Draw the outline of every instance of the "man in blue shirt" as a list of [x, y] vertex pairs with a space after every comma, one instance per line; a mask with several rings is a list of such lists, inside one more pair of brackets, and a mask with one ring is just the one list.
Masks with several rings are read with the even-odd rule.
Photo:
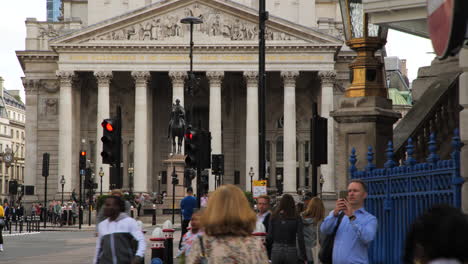
[[344, 215], [337, 231], [335, 238], [333, 250], [333, 264], [354, 264], [369, 263], [368, 256], [368, 250], [370, 242], [375, 238], [377, 227], [377, 221], [376, 217], [369, 213], [363, 208], [365, 199], [367, 196], [367, 187], [364, 182], [357, 180], [351, 180], [348, 186], [348, 194], [346, 199], [337, 199], [335, 208], [325, 219], [321, 225], [321, 232], [328, 235], [332, 233], [339, 216], [342, 212]]
[[179, 250], [181, 247], [182, 239], [184, 235], [187, 231], [187, 228], [191, 220], [194, 209], [197, 208], [197, 200], [193, 195], [193, 191], [192, 187], [188, 187], [187, 190], [187, 196], [182, 199], [180, 205], [181, 212], [182, 216], [182, 230], [181, 239], [179, 245]]

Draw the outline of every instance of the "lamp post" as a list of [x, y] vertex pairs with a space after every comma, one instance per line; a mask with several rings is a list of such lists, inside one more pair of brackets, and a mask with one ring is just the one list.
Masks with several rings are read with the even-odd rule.
[[160, 195], [160, 186], [162, 178], [161, 171], [158, 176], [158, 195]]
[[252, 195], [253, 193], [253, 177], [255, 173], [254, 174], [253, 167], [250, 167], [250, 169], [249, 173], [251, 186], [250, 187]]
[[[188, 78], [189, 78], [188, 89], [188, 93], [189, 95], [193, 95], [193, 87], [195, 79], [195, 77], [193, 73], [193, 48], [194, 44], [193, 39], [193, 28], [194, 24], [199, 24], [203, 23], [202, 19], [196, 17], [190, 16], [184, 18], [179, 21], [183, 24], [189, 24], [190, 26], [190, 51], [189, 55], [190, 61], [190, 68]], [[191, 110], [191, 114], [193, 115], [193, 113]], [[190, 120], [191, 123], [194, 120]]]
[[281, 184], [282, 175], [281, 174], [277, 174], [276, 178], [277, 180], [277, 185], [278, 193], [282, 193], [282, 189]]
[[129, 179], [129, 183], [130, 195], [134, 194], [133, 193], [133, 176], [134, 168], [130, 166], [128, 169]]
[[63, 207], [64, 199], [64, 186], [66, 182], [65, 177], [64, 179], [64, 175], [62, 175], [61, 178], [60, 182], [62, 190], [61, 200], [61, 204]]
[[349, 66], [351, 70], [350, 80], [351, 84], [346, 90], [345, 97], [353, 97], [376, 96], [387, 98], [387, 92], [385, 80], [385, 75], [382, 61], [374, 56], [375, 52], [384, 46], [386, 42], [386, 38], [388, 30], [383, 27], [369, 23], [367, 14], [364, 13], [362, 0], [339, 0], [344, 28], [344, 33], [346, 40], [346, 45], [357, 52], [357, 57]]
[[102, 182], [104, 174], [103, 169], [101, 166], [100, 169], [99, 173], [100, 179], [100, 194], [102, 197]]

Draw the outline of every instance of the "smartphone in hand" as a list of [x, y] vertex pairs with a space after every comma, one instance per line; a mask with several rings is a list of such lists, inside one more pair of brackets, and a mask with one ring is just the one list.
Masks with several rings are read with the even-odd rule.
[[343, 190], [339, 192], [339, 199], [347, 200], [348, 191], [347, 190]]

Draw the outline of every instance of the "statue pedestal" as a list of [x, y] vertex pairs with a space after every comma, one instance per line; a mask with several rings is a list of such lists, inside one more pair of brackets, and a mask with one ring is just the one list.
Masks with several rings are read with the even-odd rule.
[[[169, 159], [162, 161], [166, 165], [167, 171], [167, 196], [164, 200], [163, 208], [172, 209], [173, 198], [175, 195], [175, 202], [174, 206], [177, 210], [180, 206], [180, 202], [184, 197], [186, 191], [184, 187], [184, 178], [185, 160], [185, 156], [180, 154], [176, 154], [169, 157]], [[175, 187], [175, 191], [173, 194], [172, 176], [174, 169], [178, 179], [179, 183]]]

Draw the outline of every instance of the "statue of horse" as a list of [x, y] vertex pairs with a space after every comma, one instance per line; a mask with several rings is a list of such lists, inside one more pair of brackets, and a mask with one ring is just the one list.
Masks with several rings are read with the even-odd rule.
[[[171, 153], [182, 154], [182, 142], [184, 138], [185, 130], [185, 112], [183, 106], [180, 105], [180, 101], [178, 98], [173, 106], [173, 107], [169, 124], [169, 136], [172, 140], [172, 146]], [[177, 150], [176, 147], [176, 136], [177, 138]]]

